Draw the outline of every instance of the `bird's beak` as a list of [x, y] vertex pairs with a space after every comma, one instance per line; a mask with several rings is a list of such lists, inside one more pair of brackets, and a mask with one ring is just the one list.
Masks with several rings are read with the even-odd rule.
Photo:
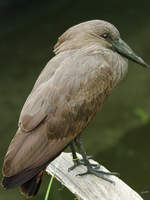
[[112, 43], [113, 48], [120, 54], [125, 57], [139, 64], [144, 67], [148, 67], [148, 66], [141, 57], [137, 56], [129, 46], [121, 39], [117, 40], [114, 40]]

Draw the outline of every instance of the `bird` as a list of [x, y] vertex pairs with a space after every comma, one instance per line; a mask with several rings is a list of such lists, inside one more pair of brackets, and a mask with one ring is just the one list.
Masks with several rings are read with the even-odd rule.
[[[63, 151], [69, 146], [71, 147], [74, 165], [67, 170], [72, 170], [80, 164], [84, 164], [88, 170], [84, 173], [78, 175], [80, 175], [93, 174], [109, 182], [113, 182], [107, 177], [110, 175], [115, 175], [115, 172], [106, 173], [99, 170], [100, 165], [94, 165], [90, 163], [90, 156], [87, 156], [82, 143], [81, 136], [83, 131], [103, 106], [112, 89], [125, 77], [128, 69], [128, 60], [131, 60], [144, 67], [149, 67], [141, 57], [137, 56], [131, 48], [123, 41], [117, 28], [107, 21], [97, 19], [84, 22], [71, 27], [62, 34], [58, 39], [54, 49], [55, 56], [48, 62], [36, 81], [31, 92], [26, 100], [19, 117], [17, 131], [10, 144], [7, 152], [5, 156], [2, 170], [3, 176], [2, 184], [5, 189], [10, 189], [20, 186], [22, 193], [29, 197], [35, 196], [39, 190], [45, 168], [53, 160]], [[84, 159], [78, 159], [75, 148], [76, 146]]]

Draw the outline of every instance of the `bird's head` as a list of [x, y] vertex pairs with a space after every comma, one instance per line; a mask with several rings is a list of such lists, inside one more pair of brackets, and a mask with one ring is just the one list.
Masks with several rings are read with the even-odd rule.
[[96, 44], [103, 48], [110, 49], [113, 51], [115, 51], [124, 57], [125, 57], [145, 67], [149, 67], [148, 66], [141, 57], [137, 56], [131, 48], [121, 39], [120, 34], [116, 27], [110, 23], [102, 20], [92, 20], [90, 21], [84, 22], [70, 28], [60, 37], [59, 38], [57, 43], [54, 48], [54, 51], [56, 54], [66, 50], [77, 49], [81, 48], [85, 46]]

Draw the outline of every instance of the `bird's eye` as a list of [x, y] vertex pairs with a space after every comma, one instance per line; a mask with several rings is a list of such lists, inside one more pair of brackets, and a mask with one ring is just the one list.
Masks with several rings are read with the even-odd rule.
[[109, 34], [105, 33], [100, 36], [103, 37], [105, 39], [107, 39], [109, 36]]

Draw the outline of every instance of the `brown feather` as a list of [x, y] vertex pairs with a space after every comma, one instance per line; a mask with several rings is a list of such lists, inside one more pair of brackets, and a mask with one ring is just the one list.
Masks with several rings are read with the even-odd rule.
[[31, 131], [41, 124], [47, 116], [45, 113], [38, 112], [40, 113], [37, 113], [34, 115], [33, 116], [25, 114], [26, 115], [23, 115], [21, 120], [19, 124], [20, 128], [24, 131], [27, 132]]
[[41, 170], [38, 174], [28, 181], [26, 182], [22, 185], [21, 186], [21, 192], [25, 195], [29, 197], [32, 197], [36, 195], [40, 187], [44, 171], [45, 170]]
[[32, 197], [36, 195], [40, 187], [42, 179], [42, 178], [42, 177], [38, 175], [40, 174], [37, 175], [28, 181], [23, 184], [22, 186], [21, 184], [21, 193], [27, 196], [28, 197]]
[[[111, 50], [107, 43], [99, 39], [99, 34], [107, 28], [113, 29], [114, 37], [118, 36], [118, 31], [111, 24], [101, 21], [95, 20], [95, 21], [76, 26], [68, 30], [59, 40], [55, 48], [56, 56], [50, 60], [40, 75], [35, 84], [23, 107], [19, 120], [19, 127], [16, 134], [11, 142], [4, 160], [3, 169], [3, 185], [7, 188], [11, 188], [22, 185], [24, 192], [28, 185], [28, 184], [33, 186], [38, 175], [48, 164], [51, 161], [76, 137], [81, 133], [102, 106], [104, 102], [111, 90], [120, 80], [124, 74], [127, 65], [126, 60]], [[33, 187], [33, 193], [37, 193], [36, 187]]]
[[[35, 169], [53, 158], [63, 150], [88, 124], [102, 105], [105, 99], [108, 95], [111, 89], [111, 71], [108, 69], [97, 69], [96, 72], [91, 69], [90, 62], [85, 65], [86, 59], [84, 59], [83, 67], [89, 68], [87, 72], [79, 72], [78, 66], [68, 71], [66, 75], [62, 76], [63, 67], [59, 72], [55, 73], [55, 77], [52, 83], [44, 83], [43, 87], [34, 91], [29, 97], [22, 111], [19, 122], [20, 127], [10, 145], [4, 161], [3, 170], [4, 177], [12, 177], [27, 169]], [[24, 129], [28, 131], [28, 133], [24, 133]], [[98, 74], [97, 79], [93, 78]], [[40, 111], [45, 114], [40, 115]], [[32, 178], [33, 174], [29, 177]]]

